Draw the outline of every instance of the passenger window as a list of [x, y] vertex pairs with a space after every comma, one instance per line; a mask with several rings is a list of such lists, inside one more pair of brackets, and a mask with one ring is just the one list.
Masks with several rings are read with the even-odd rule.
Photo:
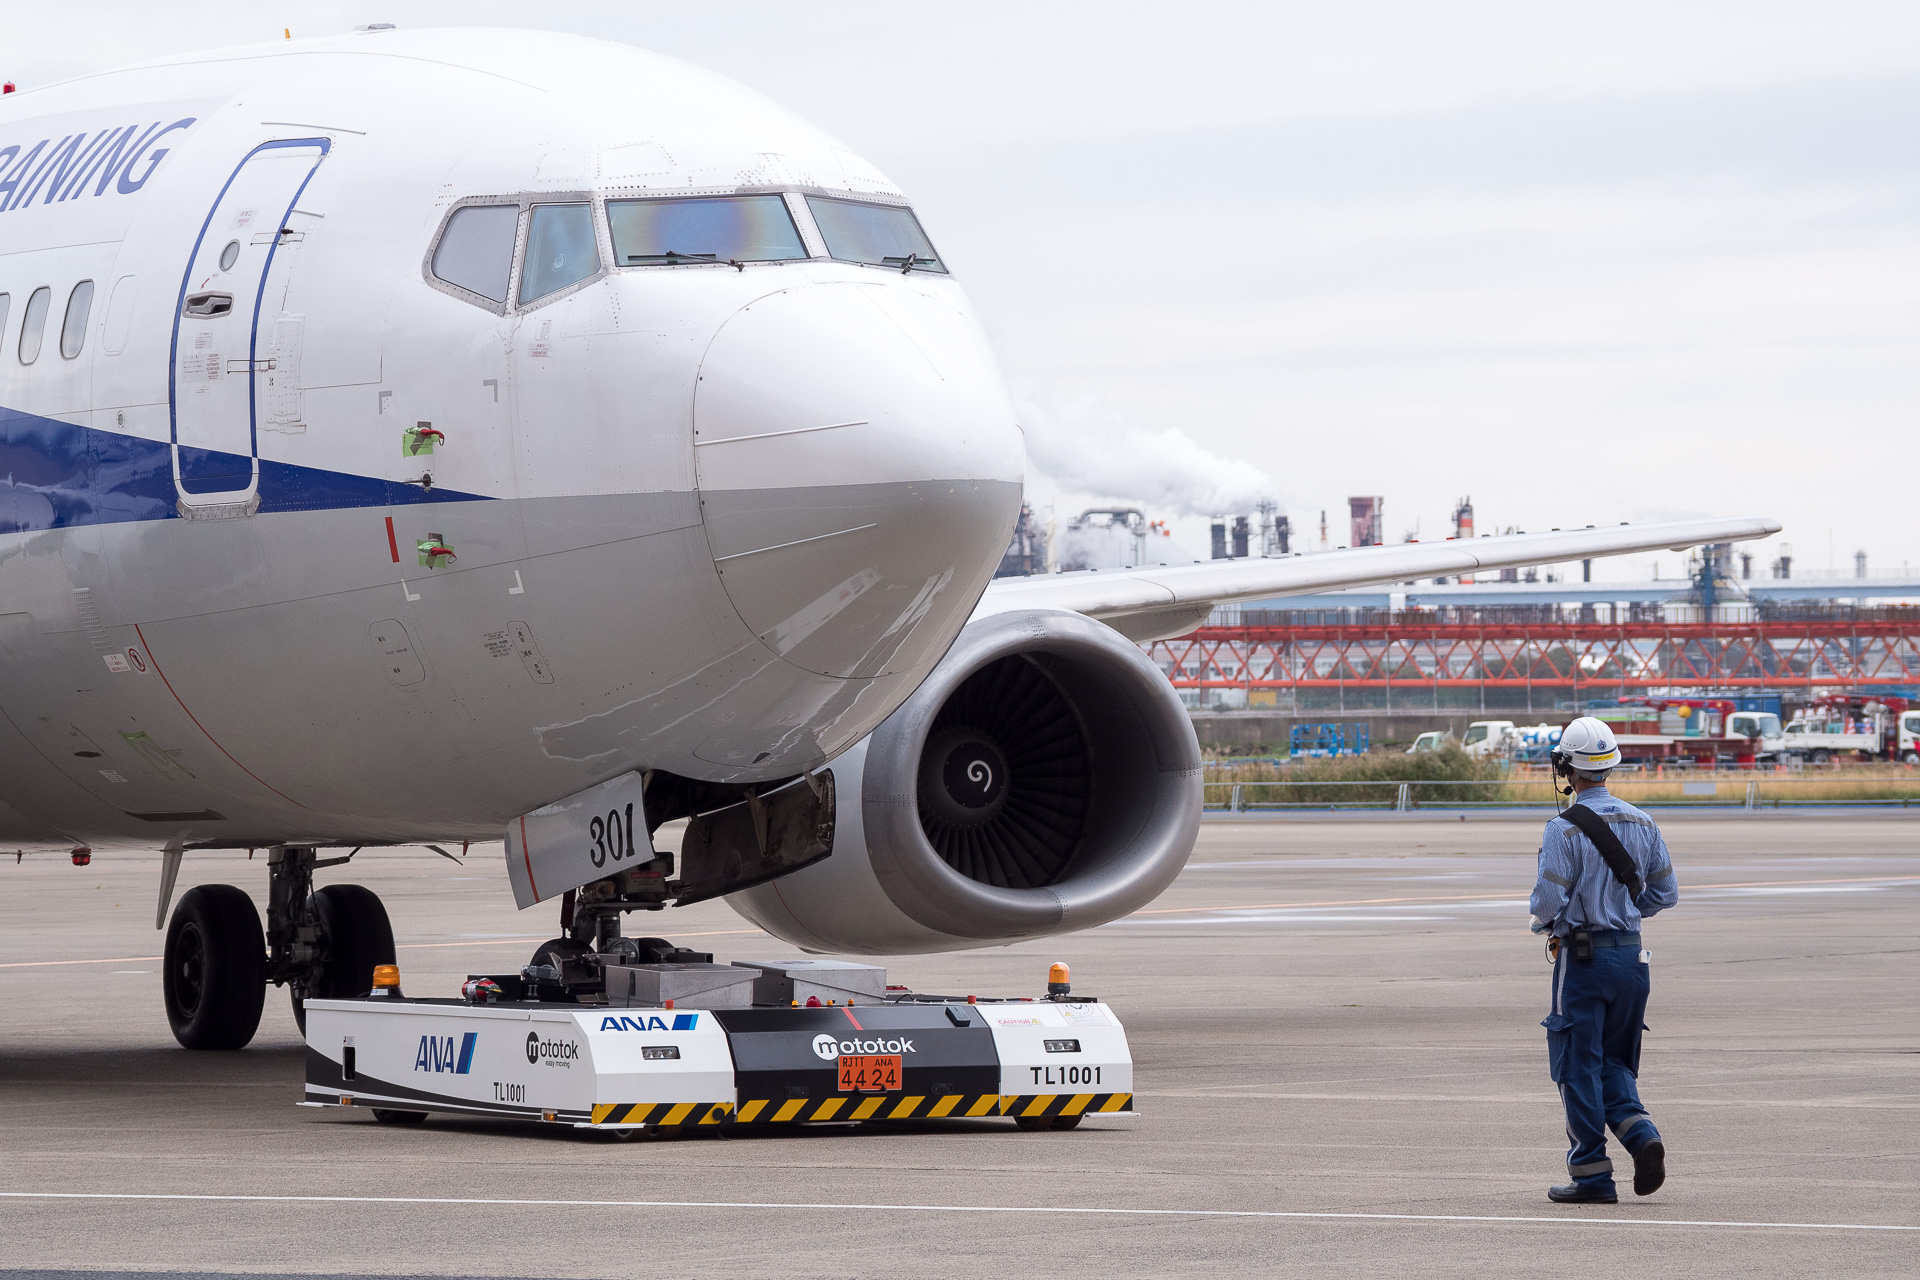
[[808, 255], [783, 198], [778, 195], [684, 199], [617, 200], [608, 202], [607, 215], [617, 265], [668, 265], [705, 261], [756, 261], [805, 259]]
[[600, 267], [590, 205], [578, 204], [536, 206], [533, 211], [519, 294], [520, 303], [525, 304], [594, 275]]
[[432, 273], [439, 279], [501, 304], [507, 300], [519, 215], [517, 204], [470, 206], [455, 211], [433, 256]]
[[18, 359], [24, 365], [30, 365], [36, 361], [41, 348], [46, 317], [50, 304], [51, 292], [49, 287], [40, 287], [34, 291], [30, 297], [23, 315], [23, 322], [18, 345]]
[[74, 359], [80, 354], [84, 344], [92, 297], [94, 292], [94, 281], [84, 280], [76, 285], [70, 296], [62, 329], [61, 342], [61, 353], [64, 359]]
[[806, 200], [831, 257], [845, 261], [946, 273], [946, 269], [937, 256], [914, 214], [906, 207], [874, 205], [845, 200], [808, 196]]
[[0, 293], [0, 337], [3, 337], [10, 310], [10, 293]]

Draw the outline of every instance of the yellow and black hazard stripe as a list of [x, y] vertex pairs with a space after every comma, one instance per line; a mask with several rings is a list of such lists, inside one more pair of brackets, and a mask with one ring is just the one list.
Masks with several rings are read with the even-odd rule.
[[1000, 1114], [1001, 1095], [993, 1094], [900, 1095], [894, 1094], [848, 1094], [819, 1099], [754, 1099], [741, 1102], [733, 1118], [738, 1123], [802, 1123], [807, 1122], [980, 1117]]
[[732, 1103], [601, 1103], [594, 1106], [591, 1113], [591, 1123], [595, 1125], [632, 1125], [649, 1124], [659, 1127], [687, 1125], [712, 1125], [726, 1122], [733, 1109]]
[[1021, 1118], [1065, 1117], [1132, 1111], [1133, 1094], [1127, 1093], [1084, 1093], [1080, 1094], [1019, 1095], [1001, 1095], [999, 1114]]

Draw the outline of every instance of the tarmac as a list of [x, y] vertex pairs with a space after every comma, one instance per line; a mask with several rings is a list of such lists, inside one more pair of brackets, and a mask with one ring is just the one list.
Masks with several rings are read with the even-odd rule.
[[[1094, 1276], [1612, 1274], [1913, 1276], [1920, 1255], [1920, 815], [1888, 813], [1662, 816], [1681, 879], [1681, 905], [1648, 923], [1654, 987], [1640, 1084], [1669, 1147], [1667, 1187], [1611, 1207], [1549, 1205], [1545, 1186], [1564, 1177], [1564, 1133], [1543, 1044], [1549, 970], [1525, 920], [1539, 830], [1530, 823], [1417, 815], [1208, 822], [1188, 870], [1148, 911], [1082, 934], [980, 952], [889, 960], [894, 981], [941, 993], [1039, 994], [1054, 959], [1072, 964], [1075, 991], [1108, 999], [1129, 1027], [1141, 1116], [1090, 1119], [1074, 1132], [1020, 1132], [1004, 1119], [609, 1145], [543, 1126], [436, 1119], [421, 1127], [378, 1126], [362, 1113], [299, 1109], [303, 1052], [283, 992], [271, 992], [260, 1035], [244, 1052], [191, 1054], [174, 1046], [162, 1012], [154, 914], [158, 857], [100, 855], [85, 869], [42, 855], [0, 870], [0, 1274], [135, 1271], [293, 1275], [844, 1277]], [[495, 846], [455, 866], [424, 850], [366, 851], [321, 881], [366, 883], [388, 903], [409, 992], [452, 995], [464, 974], [520, 965], [553, 924], [551, 907], [515, 912]], [[633, 920], [631, 933], [658, 933], [733, 960], [792, 955], [717, 902]], [[264, 896], [264, 859], [190, 854], [180, 883], [230, 882]]]

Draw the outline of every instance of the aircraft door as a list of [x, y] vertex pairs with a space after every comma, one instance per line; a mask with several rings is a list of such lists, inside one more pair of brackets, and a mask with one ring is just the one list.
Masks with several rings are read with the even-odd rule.
[[271, 141], [253, 149], [238, 165], [214, 201], [194, 243], [176, 305], [170, 374], [170, 403], [176, 487], [184, 514], [195, 508], [251, 511], [257, 503], [259, 428], [282, 410], [272, 376], [276, 359], [276, 323], [288, 259], [282, 245], [299, 234], [290, 224], [295, 204], [330, 147], [328, 138]]

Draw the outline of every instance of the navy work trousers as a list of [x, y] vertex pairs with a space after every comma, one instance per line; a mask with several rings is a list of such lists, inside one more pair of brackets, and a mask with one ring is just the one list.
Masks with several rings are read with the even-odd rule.
[[1612, 1188], [1612, 1164], [1606, 1153], [1606, 1131], [1610, 1126], [1630, 1154], [1659, 1137], [1638, 1096], [1637, 1079], [1644, 1015], [1650, 989], [1649, 966], [1639, 961], [1639, 947], [1596, 947], [1591, 960], [1573, 960], [1563, 945], [1553, 971], [1553, 1010], [1542, 1024], [1548, 1031], [1549, 1070], [1562, 1095], [1570, 1146], [1566, 1162], [1572, 1179], [1583, 1186]]

